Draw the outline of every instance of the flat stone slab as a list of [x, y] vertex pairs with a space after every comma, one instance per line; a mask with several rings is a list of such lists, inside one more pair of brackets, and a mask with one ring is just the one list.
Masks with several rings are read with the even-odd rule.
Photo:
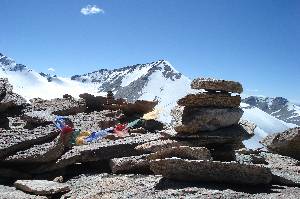
[[221, 183], [242, 184], [254, 185], [263, 184], [268, 184], [272, 181], [272, 176], [271, 171], [267, 168], [263, 167], [259, 165], [254, 165], [240, 164], [236, 162], [222, 162], [206, 160], [185, 160], [177, 158], [166, 159], [154, 160], [150, 162], [150, 168], [155, 174], [159, 174], [166, 178], [177, 180], [190, 181], [198, 181], [217, 182]]
[[151, 160], [160, 159], [170, 158], [175, 157], [184, 159], [197, 160], [212, 160], [210, 152], [207, 148], [203, 147], [196, 147], [182, 146], [178, 146], [180, 147], [176, 147], [166, 148], [161, 150], [149, 155], [149, 156], [147, 159]]
[[111, 159], [109, 165], [110, 163], [110, 167], [113, 173], [141, 173], [139, 174], [151, 173], [149, 161], [147, 158], [150, 155], [146, 154], [145, 154], [138, 156], [134, 156], [118, 158]]
[[241, 84], [240, 83], [235, 81], [223, 80], [208, 78], [197, 78], [192, 81], [191, 86], [192, 89], [202, 89], [209, 90], [222, 91], [236, 93], [241, 93], [243, 92], [243, 88]]
[[213, 131], [203, 131], [196, 134], [180, 133], [177, 132], [173, 129], [171, 129], [165, 130], [163, 134], [171, 139], [174, 139], [183, 144], [180, 145], [191, 146], [205, 146], [203, 147], [210, 146], [219, 146], [225, 144], [236, 144], [241, 142], [246, 139], [250, 138], [252, 135], [247, 132], [241, 125], [231, 125], [233, 126], [223, 128]]
[[174, 120], [172, 124], [177, 132], [184, 133], [198, 133], [201, 131], [212, 131], [216, 130], [220, 128], [227, 127], [238, 123], [243, 114], [243, 110], [239, 108], [192, 108], [180, 106], [176, 106], [171, 112]]
[[51, 164], [44, 165], [29, 172], [36, 173], [42, 173], [63, 168], [69, 165], [82, 162], [89, 162], [93, 161], [106, 160], [116, 158], [132, 156], [141, 154], [134, 148], [138, 145], [155, 140], [161, 139], [159, 138], [163, 137], [159, 134], [149, 133], [150, 134], [137, 135], [130, 137], [126, 137], [122, 139], [114, 140], [100, 140], [99, 142], [90, 144], [89, 145], [75, 146], [70, 150], [65, 153], [55, 162]]
[[64, 183], [60, 183], [52, 181], [42, 180], [17, 180], [14, 184], [15, 187], [25, 192], [32, 193], [36, 195], [52, 195], [58, 193], [64, 193], [70, 191], [70, 189], [68, 185]]
[[182, 106], [193, 107], [208, 107], [227, 108], [237, 108], [239, 107], [241, 102], [241, 98], [239, 95], [235, 96], [233, 96], [222, 94], [211, 94], [201, 93], [199, 94], [190, 94], [178, 100], [178, 105]]
[[147, 142], [143, 144], [136, 146], [135, 149], [142, 152], [143, 153], [153, 153], [166, 148], [180, 146], [182, 145], [182, 143], [175, 140], [167, 139], [165, 140], [158, 140]]
[[27, 129], [21, 129], [3, 130], [0, 134], [0, 160], [7, 156], [14, 154], [19, 151], [29, 148], [34, 145], [41, 144], [48, 142], [58, 136], [59, 132], [54, 125], [50, 125], [43, 127], [39, 127], [31, 130]]
[[63, 153], [65, 148], [60, 138], [61, 137], [58, 137], [52, 141], [51, 142], [38, 145], [35, 145], [28, 149], [21, 151], [19, 151], [15, 154], [8, 157], [4, 160], [4, 162], [13, 163], [41, 163], [53, 161], [59, 158]]
[[47, 197], [45, 196], [39, 196], [28, 194], [20, 190], [18, 190], [14, 187], [4, 186], [5, 185], [0, 185], [0, 198], [3, 199], [47, 199]]
[[296, 128], [289, 129], [281, 133], [273, 134], [268, 136], [260, 142], [264, 145], [265, 146], [266, 146], [269, 151], [283, 155], [292, 157], [296, 159], [300, 160], [300, 127], [296, 127]]

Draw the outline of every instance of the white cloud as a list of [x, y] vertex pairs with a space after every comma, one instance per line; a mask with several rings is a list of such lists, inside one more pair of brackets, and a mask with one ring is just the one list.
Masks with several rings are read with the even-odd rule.
[[55, 69], [51, 67], [47, 69], [49, 70], [47, 71], [55, 72]]
[[104, 10], [100, 8], [95, 5], [88, 5], [85, 7], [81, 8], [80, 12], [84, 15], [92, 15], [102, 13], [103, 15], [104, 11]]

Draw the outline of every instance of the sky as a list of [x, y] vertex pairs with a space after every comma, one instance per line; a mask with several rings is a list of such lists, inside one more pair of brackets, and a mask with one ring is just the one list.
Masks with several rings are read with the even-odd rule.
[[211, 77], [239, 81], [244, 85], [244, 95], [283, 96], [300, 104], [300, 0], [294, 0], [42, 0], [0, 0], [0, 52], [39, 72], [49, 72], [64, 76], [86, 73], [104, 68], [115, 68], [142, 63], [146, 63], [163, 59], [167, 60], [180, 72], [191, 79], [197, 77]]

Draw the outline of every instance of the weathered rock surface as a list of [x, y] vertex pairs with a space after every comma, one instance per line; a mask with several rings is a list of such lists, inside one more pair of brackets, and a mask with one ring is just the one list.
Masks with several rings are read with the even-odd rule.
[[152, 141], [136, 146], [135, 149], [143, 153], [153, 153], [166, 148], [180, 146], [182, 145], [182, 143], [175, 140], [172, 140], [168, 139], [166, 140], [158, 140]]
[[149, 160], [146, 158], [150, 155], [146, 154], [143, 154], [145, 155], [135, 156], [134, 156], [119, 158], [115, 158], [111, 160], [110, 161], [110, 167], [113, 173], [151, 173], [150, 168]]
[[63, 183], [53, 182], [55, 181], [39, 180], [17, 180], [14, 184], [14, 186], [18, 189], [23, 190], [21, 191], [32, 193], [36, 195], [53, 195], [57, 193], [64, 193], [70, 191], [70, 189], [68, 185]]
[[266, 137], [261, 143], [268, 148], [269, 151], [283, 155], [289, 156], [297, 159], [300, 160], [300, 127], [295, 127], [297, 128], [288, 129], [288, 130], [281, 133], [273, 134]]
[[214, 94], [200, 93], [198, 94], [190, 94], [178, 100], [178, 105], [182, 106], [193, 107], [208, 107], [227, 108], [237, 108], [239, 107], [241, 102], [241, 98], [239, 95], [235, 96], [232, 96], [224, 94]]
[[224, 128], [219, 129], [214, 131], [203, 131], [196, 134], [180, 133], [170, 130], [165, 131], [164, 133], [168, 135], [170, 138], [175, 139], [182, 141], [198, 144], [194, 146], [205, 146], [212, 145], [217, 146], [221, 144], [235, 144], [242, 141], [243, 140], [252, 136], [253, 135], [249, 135], [247, 131], [242, 126], [238, 125], [232, 125], [232, 126]]
[[17, 94], [12, 91], [12, 84], [11, 86], [8, 82], [8, 79], [4, 78], [0, 78], [0, 111], [1, 115], [5, 115], [9, 116], [13, 115], [20, 114], [21, 110], [25, 108], [27, 104], [26, 100], [24, 98]]
[[41, 144], [49, 141], [54, 139], [59, 133], [55, 126], [53, 125], [49, 125], [45, 127], [39, 127], [31, 130], [27, 129], [25, 129], [19, 130], [21, 129], [3, 130], [0, 134], [0, 159], [6, 156], [8, 156], [14, 154], [19, 151], [24, 149], [29, 148], [34, 145]]
[[22, 192], [24, 191], [18, 190], [14, 187], [12, 187], [0, 185], [0, 198], [3, 199], [47, 199], [47, 197], [45, 196], [40, 196], [32, 195]]
[[95, 111], [87, 113], [77, 113], [79, 114], [69, 116], [70, 120], [72, 120], [73, 123], [76, 129], [77, 128], [82, 130], [93, 131], [98, 131], [101, 129], [103, 129], [111, 127], [117, 124], [117, 116], [118, 112], [116, 111], [111, 111], [106, 110], [102, 111]]
[[150, 162], [150, 167], [152, 171], [156, 174], [160, 174], [164, 177], [170, 179], [192, 181], [202, 181], [228, 183], [247, 184], [252, 185], [263, 184], [267, 184], [271, 182], [272, 176], [270, 170], [266, 168], [256, 165], [252, 165], [240, 164], [236, 162], [223, 162], [204, 160], [186, 160], [174, 158], [168, 159], [154, 160]]
[[255, 126], [257, 125], [253, 123], [246, 120], [241, 119], [238, 124], [243, 127], [245, 131], [250, 135], [248, 136], [252, 136], [254, 135], [254, 131], [257, 126]]
[[174, 127], [177, 132], [186, 133], [199, 133], [199, 131], [213, 131], [221, 128], [230, 126], [234, 124], [237, 124], [242, 116], [243, 112], [240, 108], [225, 108], [221, 109], [201, 108], [191, 108], [176, 106], [172, 111], [172, 115], [174, 119], [173, 123]]
[[182, 146], [178, 146], [180, 147], [176, 147], [166, 148], [161, 150], [149, 155], [149, 156], [147, 159], [151, 160], [160, 159], [170, 158], [175, 157], [184, 159], [197, 160], [211, 160], [211, 156], [210, 152], [207, 148], [203, 147], [196, 147]]
[[123, 157], [129, 156], [140, 155], [140, 154], [135, 148], [137, 145], [152, 141], [157, 140], [161, 138], [161, 134], [145, 134], [141, 135], [137, 135], [133, 137], [126, 137], [122, 139], [114, 140], [100, 140], [99, 142], [90, 144], [89, 145], [75, 146], [70, 150], [65, 153], [54, 163], [37, 168], [30, 172], [37, 173], [41, 173], [66, 167], [66, 166], [81, 162], [88, 162], [95, 161], [104, 160]]
[[77, 100], [73, 98], [59, 98], [48, 100], [44, 100], [39, 98], [35, 98], [30, 100], [32, 107], [32, 111], [48, 111], [55, 115], [72, 115], [83, 112], [86, 110], [86, 106], [84, 100], [80, 99], [81, 100]]
[[40, 111], [32, 111], [24, 113], [22, 117], [21, 117], [26, 123], [26, 128], [34, 128], [40, 126], [44, 126], [53, 123], [54, 119], [55, 119], [55, 115], [52, 114], [50, 110], [44, 110]]
[[201, 89], [212, 90], [229, 92], [236, 93], [242, 93], [243, 91], [242, 85], [238, 82], [232, 81], [222, 80], [207, 78], [197, 78], [192, 81], [191, 86], [192, 89]]
[[143, 198], [147, 199], [158, 198], [169, 198], [173, 199], [178, 198], [198, 198], [202, 199], [213, 198], [248, 198], [255, 199], [280, 198], [293, 199], [300, 194], [300, 188], [296, 187], [278, 186], [259, 186], [259, 187], [232, 185], [215, 183], [199, 182], [195, 183], [191, 182], [175, 181], [163, 178], [157, 175], [121, 175], [99, 174], [92, 175], [83, 175], [73, 178], [66, 182], [69, 184], [72, 190], [61, 197], [64, 198], [76, 198], [80, 199], [95, 198]]
[[64, 146], [59, 136], [57, 138], [53, 140], [53, 141], [38, 145], [35, 145], [28, 149], [21, 151], [19, 151], [15, 154], [8, 157], [4, 160], [4, 162], [13, 163], [40, 163], [53, 161], [57, 159], [63, 154], [64, 150]]

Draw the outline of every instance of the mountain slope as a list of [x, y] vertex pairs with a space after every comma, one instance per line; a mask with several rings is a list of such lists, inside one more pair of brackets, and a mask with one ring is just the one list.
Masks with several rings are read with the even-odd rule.
[[283, 121], [290, 123], [297, 124], [295, 125], [300, 125], [300, 106], [298, 106], [290, 102], [286, 99], [282, 97], [277, 97], [273, 98], [265, 97], [250, 96], [242, 100], [246, 103], [253, 107], [256, 107]]

